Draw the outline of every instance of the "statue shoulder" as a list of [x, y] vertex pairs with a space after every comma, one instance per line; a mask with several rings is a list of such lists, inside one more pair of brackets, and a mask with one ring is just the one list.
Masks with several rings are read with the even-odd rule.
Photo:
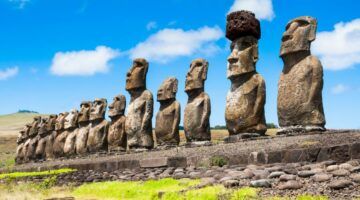
[[265, 85], [265, 80], [261, 74], [257, 73], [253, 76], [254, 81], [258, 84], [256, 85]]
[[307, 57], [308, 61], [309, 62], [311, 66], [315, 67], [319, 67], [322, 68], [322, 66], [321, 62], [317, 56], [311, 55]]
[[153, 99], [153, 95], [152, 95], [151, 91], [147, 90], [145, 90], [142, 94], [141, 96], [146, 99]]

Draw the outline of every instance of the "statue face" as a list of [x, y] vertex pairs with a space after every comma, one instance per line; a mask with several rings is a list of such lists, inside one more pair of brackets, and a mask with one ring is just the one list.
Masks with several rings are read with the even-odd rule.
[[158, 90], [157, 97], [157, 101], [162, 101], [171, 99], [175, 99], [176, 98], [176, 94], [178, 87], [178, 81], [176, 78], [172, 77], [167, 79], [166, 79], [159, 88]]
[[127, 91], [136, 89], [141, 88], [146, 88], [146, 77], [148, 69], [148, 62], [144, 59], [138, 58], [133, 61], [133, 65], [130, 69], [127, 74], [126, 81], [126, 89]]
[[40, 116], [36, 116], [35, 118], [34, 116], [34, 119], [31, 125], [31, 127], [29, 133], [30, 136], [34, 136], [38, 134], [39, 125], [41, 121], [41, 117]]
[[290, 53], [301, 51], [310, 51], [310, 46], [311, 42], [315, 40], [316, 34], [317, 23], [315, 19], [310, 17], [299, 17], [289, 22], [286, 27], [286, 30], [283, 35], [282, 40], [280, 54], [281, 57]]
[[87, 102], [82, 102], [80, 106], [80, 110], [78, 120], [78, 122], [88, 122], [90, 120], [90, 116], [91, 104], [93, 104], [89, 101], [85, 101]]
[[76, 109], [72, 109], [69, 114], [65, 117], [65, 121], [64, 128], [66, 129], [73, 128], [77, 127], [78, 117], [78, 111]]
[[107, 105], [107, 100], [105, 99], [96, 99], [92, 104], [90, 114], [90, 120], [103, 119], [105, 118], [105, 113]]
[[47, 118], [43, 118], [41, 121], [40, 125], [39, 126], [39, 134], [42, 135], [46, 134], [47, 132], [47, 124], [49, 119]]
[[113, 98], [113, 102], [109, 105], [109, 115], [110, 119], [112, 117], [123, 115], [125, 110], [126, 104], [126, 99], [124, 95], [118, 95]]
[[193, 61], [190, 66], [190, 70], [188, 72], [186, 77], [185, 90], [186, 91], [194, 90], [195, 89], [204, 88], [204, 83], [207, 77], [208, 63], [206, 60], [202, 59], [197, 59]]
[[256, 38], [252, 36], [246, 36], [238, 39], [233, 42], [231, 46], [231, 53], [228, 59], [227, 77], [230, 79], [237, 76], [250, 72], [252, 72], [256, 70], [255, 66], [258, 59], [258, 42]]
[[62, 130], [66, 127], [64, 127], [65, 121], [65, 117], [70, 113], [66, 112], [64, 113], [60, 113], [57, 118], [56, 121], [55, 130]]
[[50, 115], [48, 120], [46, 124], [46, 130], [50, 132], [51, 131], [55, 130], [55, 126], [57, 117], [57, 115]]

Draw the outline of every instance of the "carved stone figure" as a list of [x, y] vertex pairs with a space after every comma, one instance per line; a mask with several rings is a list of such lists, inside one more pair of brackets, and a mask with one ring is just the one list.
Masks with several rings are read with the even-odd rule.
[[228, 59], [227, 77], [231, 82], [231, 88], [227, 95], [225, 116], [227, 128], [229, 132], [230, 136], [238, 136], [243, 137], [264, 135], [267, 129], [266, 125], [264, 109], [266, 98], [266, 93], [265, 82], [261, 75], [256, 72], [256, 63], [258, 60], [258, 40], [260, 37], [260, 24], [253, 13], [246, 11], [236, 11], [227, 16], [227, 34], [228, 39], [232, 40], [231, 49], [231, 53]]
[[29, 142], [26, 154], [26, 156], [25, 160], [27, 161], [31, 160], [35, 160], [35, 153], [37, 145], [39, 140], [38, 131], [40, 126], [39, 126], [41, 122], [41, 118], [40, 116], [36, 116], [33, 121], [31, 125], [31, 127], [29, 133], [29, 138], [31, 138], [30, 142]]
[[58, 116], [53, 114], [54, 115], [50, 115], [48, 120], [46, 124], [46, 127], [47, 135], [45, 138], [46, 142], [45, 149], [45, 156], [46, 160], [50, 160], [54, 159], [53, 148], [53, 146], [56, 134], [55, 127], [57, 119]]
[[25, 140], [20, 156], [19, 160], [21, 164], [22, 163], [23, 163], [28, 161], [27, 154], [29, 147], [30, 142], [32, 138], [30, 136], [31, 123], [27, 124], [26, 125], [26, 133], [25, 131], [26, 135]]
[[211, 112], [211, 107], [209, 95], [204, 92], [204, 84], [207, 77], [208, 66], [208, 62], [203, 59], [196, 59], [192, 61], [189, 70], [186, 77], [185, 90], [188, 96], [188, 101], [184, 112], [184, 129], [187, 142], [206, 141], [211, 141], [210, 125], [209, 120]]
[[280, 55], [284, 63], [284, 67], [279, 80], [278, 89], [278, 114], [279, 124], [281, 128], [278, 133], [313, 131], [324, 131], [325, 122], [326, 124], [323, 108], [322, 98], [323, 80], [323, 68], [318, 58], [310, 54], [310, 48], [311, 42], [315, 40], [317, 24], [317, 20], [309, 16], [305, 16], [294, 19], [287, 24], [285, 33], [283, 34], [281, 46]]
[[67, 136], [65, 140], [64, 147], [64, 153], [66, 156], [70, 156], [75, 154], [75, 142], [77, 134], [78, 128], [77, 130], [78, 124], [78, 112], [76, 109], [72, 109], [68, 116], [65, 119], [65, 131]]
[[16, 158], [15, 157], [16, 164], [21, 164], [24, 160], [26, 154], [25, 145], [26, 141], [28, 140], [28, 136], [31, 126], [31, 124], [26, 124], [22, 130], [20, 132], [19, 136], [17, 140], [17, 143]]
[[107, 106], [107, 100], [105, 99], [95, 99], [92, 105], [90, 113], [90, 118], [91, 124], [88, 137], [87, 144], [87, 148], [90, 153], [102, 151], [107, 151], [107, 135], [109, 127], [109, 122], [105, 120], [105, 114]]
[[118, 95], [113, 98], [113, 102], [109, 105], [109, 117], [111, 118], [111, 122], [109, 128], [109, 132], [107, 136], [108, 148], [109, 151], [126, 151], [127, 143], [127, 139], [125, 131], [125, 121], [126, 119], [124, 114], [126, 105], [126, 99], [124, 95]]
[[45, 159], [45, 155], [46, 137], [48, 132], [47, 131], [46, 126], [47, 128], [47, 123], [49, 119], [47, 118], [42, 118], [39, 126], [38, 133], [39, 138], [37, 146], [35, 152], [35, 156], [37, 160], [41, 160]]
[[157, 94], [157, 101], [160, 102], [160, 108], [156, 116], [155, 135], [156, 133], [157, 144], [160, 146], [171, 146], [178, 145], [180, 141], [179, 132], [180, 114], [181, 110], [180, 107], [180, 103], [176, 99], [176, 95], [178, 88], [178, 79], [172, 77], [165, 80], [160, 87]]
[[57, 118], [55, 127], [56, 135], [54, 140], [53, 149], [53, 153], [55, 157], [60, 157], [64, 156], [64, 146], [67, 135], [67, 133], [65, 130], [65, 119], [69, 113], [67, 112], [63, 112], [65, 113], [60, 113]]
[[80, 154], [85, 154], [87, 151], [87, 141], [90, 128], [90, 113], [92, 101], [83, 101], [80, 105], [80, 110], [78, 118], [78, 125], [79, 127], [77, 132], [75, 145], [76, 153], [82, 155]]
[[153, 148], [152, 124], [153, 108], [153, 97], [152, 93], [148, 90], [146, 90], [146, 77], [148, 69], [149, 64], [144, 58], [138, 58], [133, 61], [133, 65], [127, 74], [126, 83], [126, 89], [129, 93], [131, 97], [125, 124], [125, 131], [127, 135], [128, 144], [129, 148], [134, 149], [149, 149]]

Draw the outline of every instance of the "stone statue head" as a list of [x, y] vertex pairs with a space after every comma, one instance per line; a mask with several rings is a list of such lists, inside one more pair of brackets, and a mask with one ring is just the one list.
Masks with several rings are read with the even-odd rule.
[[317, 23], [316, 19], [313, 18], [308, 16], [303, 16], [292, 20], [287, 24], [286, 29], [282, 37], [282, 41], [281, 45], [280, 56], [283, 56], [288, 54], [291, 53], [302, 51], [310, 51], [310, 48], [311, 42], [315, 40], [316, 36]]
[[19, 133], [20, 133], [18, 137], [17, 142], [19, 144], [25, 141], [28, 137], [29, 132], [31, 128], [31, 124], [29, 123], [27, 123]]
[[185, 90], [186, 91], [188, 91], [196, 89], [204, 88], [204, 83], [207, 78], [208, 64], [208, 62], [204, 59], [203, 59], [199, 58], [201, 59], [196, 59], [192, 61], [191, 65], [186, 77]]
[[29, 136], [31, 136], [32, 137], [37, 135], [38, 134], [39, 126], [41, 122], [41, 116], [35, 116], [31, 125], [30, 131], [29, 132]]
[[49, 132], [53, 131], [54, 129], [55, 131], [55, 126], [57, 118], [57, 115], [53, 114], [51, 114], [48, 119], [47, 123], [46, 124], [46, 130]]
[[171, 99], [175, 99], [176, 98], [176, 94], [178, 89], [178, 80], [174, 77], [170, 77], [165, 80], [159, 88], [157, 94], [157, 101], [163, 101]]
[[109, 116], [110, 118], [118, 116], [124, 115], [125, 110], [126, 106], [126, 99], [124, 95], [118, 95], [113, 98], [113, 102], [109, 105]]
[[47, 128], [48, 118], [43, 118], [42, 117], [41, 122], [39, 125], [39, 129], [38, 131], [40, 136], [44, 136], [48, 133]]
[[146, 76], [148, 71], [148, 67], [149, 65], [145, 58], [137, 58], [133, 60], [133, 64], [129, 71], [128, 71], [126, 79], [126, 91], [133, 90], [140, 88], [146, 88]]
[[90, 116], [90, 120], [103, 119], [105, 118], [105, 114], [107, 105], [107, 100], [103, 98], [98, 98], [94, 100], [91, 107]]
[[57, 118], [56, 120], [55, 129], [55, 130], [59, 131], [64, 129], [65, 127], [64, 128], [65, 122], [65, 117], [70, 113], [66, 112], [62, 112], [64, 113], [60, 113]]
[[92, 102], [90, 101], [84, 101], [82, 102], [81, 102], [80, 106], [80, 110], [78, 118], [78, 121], [79, 123], [84, 122], [88, 122], [90, 119], [90, 113]]
[[78, 123], [78, 110], [74, 109], [73, 108], [65, 118], [65, 122], [64, 127], [65, 129], [76, 128]]
[[227, 77], [230, 79], [243, 74], [255, 71], [256, 69], [256, 63], [258, 60], [258, 41], [255, 37], [251, 36], [245, 36], [239, 38], [233, 42], [232, 41], [231, 49], [231, 53], [229, 57], [228, 58]]

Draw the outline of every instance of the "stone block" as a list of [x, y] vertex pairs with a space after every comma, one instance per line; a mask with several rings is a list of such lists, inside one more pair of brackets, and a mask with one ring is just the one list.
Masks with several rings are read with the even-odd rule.
[[170, 167], [183, 167], [183, 168], [187, 167], [187, 158], [185, 157], [169, 157], [167, 160], [167, 166]]
[[160, 158], [156, 158], [146, 159], [140, 160], [140, 167], [143, 168], [153, 168], [162, 167], [166, 167], [168, 162], [168, 158], [164, 157]]
[[356, 144], [352, 144], [351, 147], [350, 151], [351, 157], [351, 159], [360, 159], [360, 143], [354, 143]]

